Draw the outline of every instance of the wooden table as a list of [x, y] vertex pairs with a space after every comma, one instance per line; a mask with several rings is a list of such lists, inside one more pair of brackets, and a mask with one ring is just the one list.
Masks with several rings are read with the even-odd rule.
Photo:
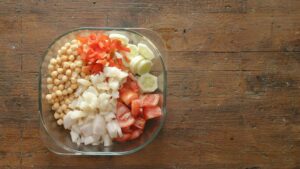
[[[143, 169], [163, 168], [174, 169], [194, 169], [198, 168], [223, 169], [300, 169], [300, 163], [300, 9], [300, 0], [204, 0], [200, 1], [172, 0], [158, 1], [146, 0], [140, 1], [118, 0], [90, 1], [48, 1], [0, 0], [0, 165], [0, 169], [31, 168], [43, 169], [72, 168], [97, 169], [101, 168], [112, 169], [116, 168]], [[38, 98], [38, 69], [43, 53], [55, 37], [71, 29], [83, 26], [144, 27], [157, 31], [163, 38], [169, 51], [168, 62], [168, 115], [166, 124], [155, 141], [144, 149], [131, 155], [115, 157], [80, 157], [56, 155], [48, 151], [41, 141], [39, 133]]]

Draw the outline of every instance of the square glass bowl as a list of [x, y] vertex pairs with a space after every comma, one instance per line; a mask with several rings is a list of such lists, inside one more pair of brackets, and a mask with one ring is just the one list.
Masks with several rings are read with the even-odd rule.
[[[164, 44], [162, 40], [155, 32], [148, 29], [140, 28], [108, 28], [88, 27], [86, 28], [81, 28], [69, 31], [55, 39], [50, 45], [44, 56], [40, 67], [39, 80], [39, 104], [40, 124], [41, 138], [49, 150], [57, 154], [66, 155], [125, 155], [133, 153], [143, 148], [154, 140], [161, 129], [166, 118], [166, 104], [167, 82], [167, 73], [165, 65], [166, 55]], [[58, 126], [53, 116], [53, 112], [45, 97], [48, 91], [46, 81], [48, 73], [48, 65], [51, 58], [56, 57], [58, 49], [68, 41], [74, 39], [79, 35], [86, 35], [93, 32], [95, 33], [100, 32], [114, 32], [126, 35], [130, 39], [130, 43], [138, 44], [138, 42], [142, 42], [148, 45], [153, 51], [156, 57], [153, 61], [153, 65], [151, 73], [158, 76], [158, 84], [159, 88], [158, 91], [163, 97], [162, 112], [163, 112], [161, 117], [147, 121], [143, 134], [137, 139], [123, 143], [118, 143], [114, 142], [112, 146], [106, 147], [102, 145], [94, 146], [90, 145], [86, 146], [82, 144], [79, 146], [71, 141], [70, 131], [63, 128], [63, 126]]]

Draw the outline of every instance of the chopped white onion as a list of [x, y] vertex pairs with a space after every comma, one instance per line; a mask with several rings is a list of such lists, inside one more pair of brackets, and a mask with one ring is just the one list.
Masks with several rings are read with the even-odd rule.
[[70, 134], [71, 136], [72, 142], [77, 142], [78, 138], [79, 138], [79, 134], [71, 130]]
[[108, 146], [112, 145], [112, 141], [109, 135], [108, 136], [107, 134], [103, 136], [104, 146]]
[[[65, 129], [69, 129], [72, 131], [70, 133], [72, 141], [78, 145], [82, 144], [89, 145], [89, 144], [94, 145], [104, 144], [104, 146], [108, 146], [112, 145], [112, 138], [121, 137], [123, 134], [121, 129], [116, 119], [116, 112], [117, 98], [119, 98], [119, 88], [126, 80], [128, 73], [121, 70], [115, 67], [111, 67], [105, 66], [103, 72], [95, 75], [90, 75], [88, 80], [86, 79], [77, 79], [78, 87], [75, 92], [75, 96], [78, 96], [67, 106], [71, 109], [64, 117], [63, 121]], [[122, 56], [119, 52], [117, 58]]]

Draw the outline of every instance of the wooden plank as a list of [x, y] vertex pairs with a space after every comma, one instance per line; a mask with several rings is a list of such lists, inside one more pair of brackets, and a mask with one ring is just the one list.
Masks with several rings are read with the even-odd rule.
[[0, 64], [1, 62], [0, 71], [3, 72], [21, 71], [21, 58], [20, 54], [21, 40], [21, 29], [20, 31], [21, 22], [20, 18], [17, 16], [4, 16], [0, 15], [0, 34], [1, 38], [0, 45]]
[[0, 116], [1, 122], [5, 119], [8, 121], [13, 121], [17, 123], [22, 120], [34, 119], [38, 119], [38, 80], [38, 73], [17, 73], [14, 72], [10, 73], [0, 73], [0, 107], [1, 111]]
[[21, 58], [20, 53], [21, 39], [21, 24], [20, 11], [21, 13], [20, 1], [12, 0], [14, 1], [9, 1], [5, 0], [0, 2], [0, 38], [1, 36], [0, 44], [0, 64], [1, 62], [0, 71], [3, 72], [20, 71], [21, 69]]
[[15, 169], [20, 168], [21, 162], [21, 144], [22, 140], [21, 136], [22, 134], [20, 129], [19, 124], [13, 123], [6, 121], [5, 123], [1, 122], [0, 127], [0, 168], [10, 168]]
[[[121, 4], [114, 6], [119, 10], [113, 10], [107, 14], [107, 23], [103, 20], [98, 20], [89, 24], [94, 17], [90, 16], [103, 16], [107, 9], [114, 5], [106, 6], [104, 2], [104, 7], [97, 10], [90, 3], [74, 3], [74, 6], [66, 8], [66, 3], [58, 4], [54, 3], [46, 5], [54, 8], [56, 5], [60, 5], [52, 12], [38, 12], [45, 7], [45, 2], [39, 3], [30, 5], [30, 4], [24, 6], [24, 13], [28, 15], [39, 16], [47, 15], [46, 20], [50, 22], [56, 22], [55, 26], [60, 28], [62, 32], [74, 27], [83, 25], [94, 26], [134, 26], [151, 28], [159, 32], [166, 42], [169, 50], [176, 51], [189, 51], [193, 50], [202, 51], [255, 51], [299, 51], [298, 43], [299, 35], [299, 25], [298, 14], [277, 14], [275, 9], [274, 14], [264, 13], [247, 13], [240, 15], [233, 13], [175, 13], [164, 10], [150, 10], [143, 4], [145, 7], [129, 9]], [[87, 16], [80, 15], [80, 21], [85, 23], [79, 25], [78, 22], [74, 23], [69, 18], [78, 16], [78, 13], [67, 14], [69, 10], [79, 10], [83, 6], [89, 8]], [[57, 22], [54, 18], [59, 15], [67, 16], [69, 22]], [[36, 19], [35, 24], [43, 22], [44, 18], [40, 20]], [[101, 6], [101, 3], [96, 3], [96, 6]], [[256, 25], [261, 25], [259, 30]], [[44, 31], [44, 29], [40, 29], [37, 31]], [[69, 23], [59, 25], [61, 23]], [[193, 19], [193, 22], [188, 21]], [[45, 35], [45, 32], [40, 33]]]

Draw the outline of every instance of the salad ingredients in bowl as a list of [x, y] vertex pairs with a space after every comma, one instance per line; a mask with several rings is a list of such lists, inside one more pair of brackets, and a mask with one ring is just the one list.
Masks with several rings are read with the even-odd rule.
[[102, 31], [81, 34], [65, 42], [57, 51], [57, 56], [50, 59], [48, 66], [47, 83], [47, 94], [44, 96], [50, 105], [58, 125], [69, 131], [72, 142], [78, 145], [99, 145], [110, 146], [115, 142], [126, 142], [140, 138], [145, 129], [145, 125], [152, 119], [159, 118], [163, 115], [162, 108], [163, 96], [158, 91], [158, 78], [150, 72], [153, 66], [153, 61], [156, 57], [153, 50], [146, 44], [142, 42], [133, 43], [127, 35]]

